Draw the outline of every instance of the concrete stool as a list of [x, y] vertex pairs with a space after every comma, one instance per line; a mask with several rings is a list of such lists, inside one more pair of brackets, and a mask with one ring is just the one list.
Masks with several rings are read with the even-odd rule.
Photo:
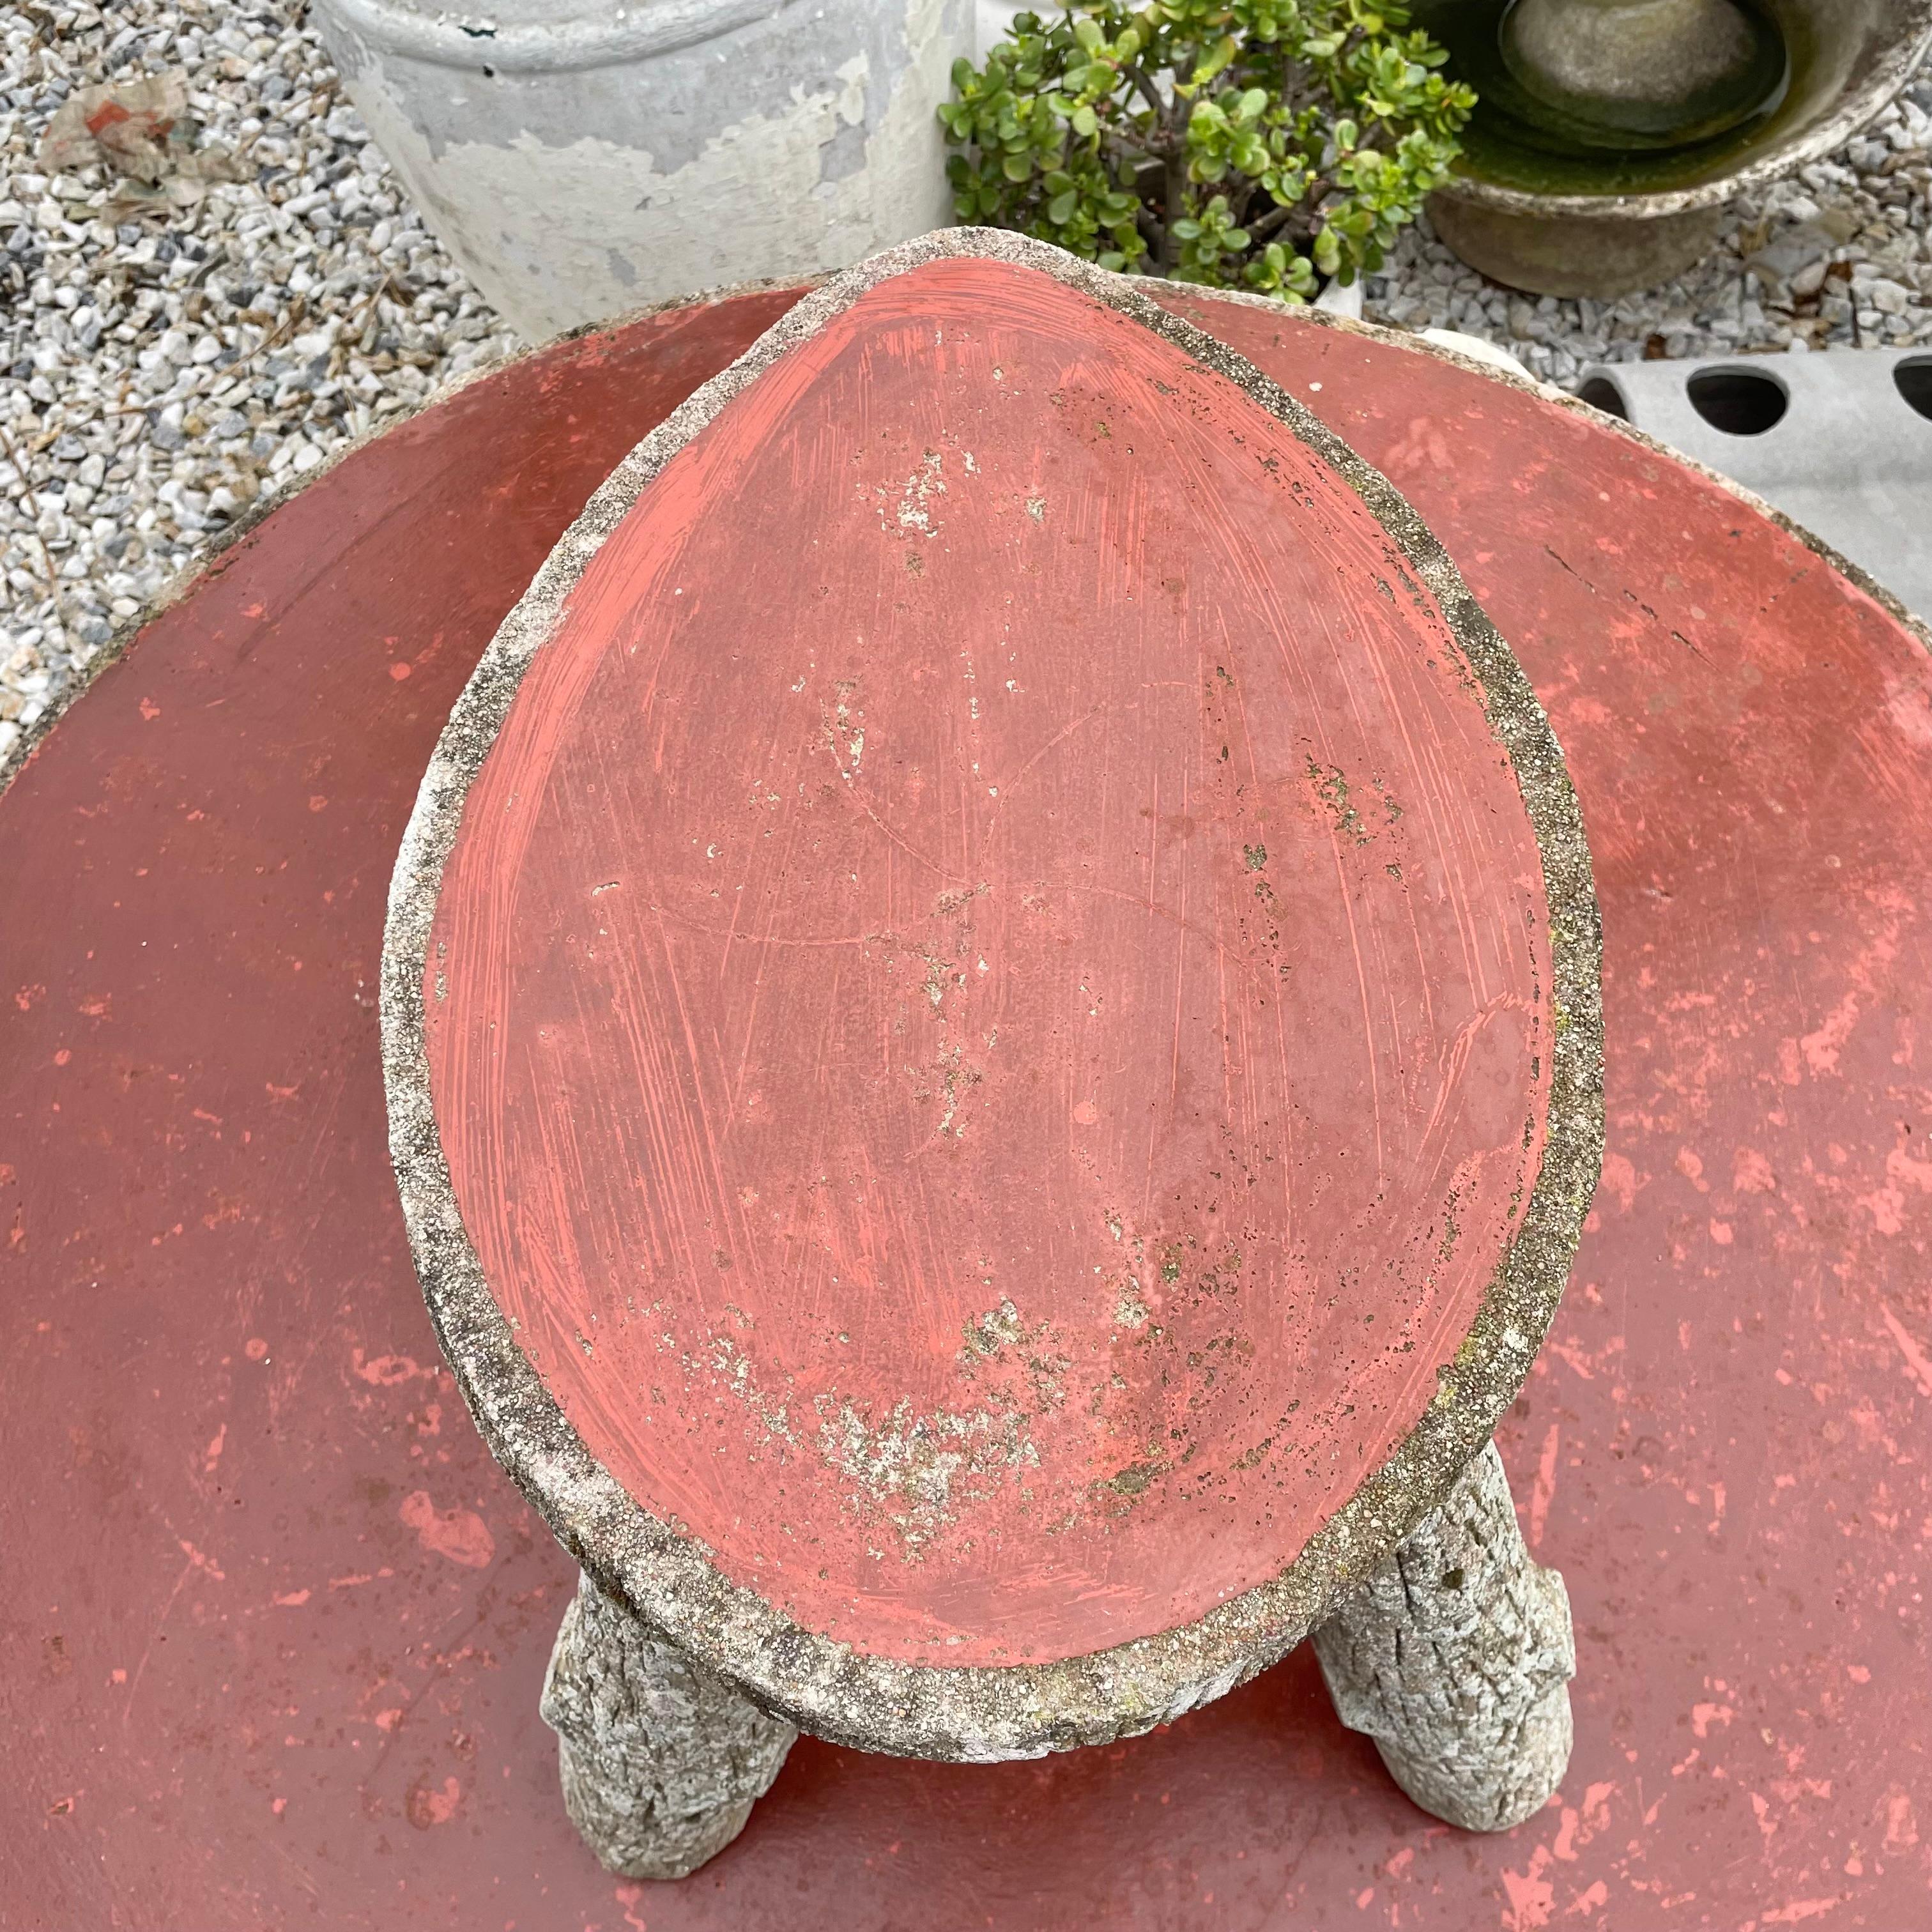
[[1556, 1306], [1601, 1156], [1599, 942], [1588, 853], [1561, 754], [1519, 668], [1419, 518], [1338, 440], [1238, 356], [1118, 280], [1016, 237], [957, 230], [878, 258], [814, 293], [639, 447], [592, 500], [485, 653], [430, 762], [392, 885], [382, 999], [392, 1147], [417, 1266], [446, 1352], [488, 1442], [584, 1568], [544, 1689], [572, 1817], [613, 1870], [680, 1876], [734, 1836], [800, 1728], [870, 1750], [947, 1759], [1007, 1759], [1134, 1735], [1226, 1692], [1312, 1633], [1337, 1708], [1425, 1808], [1473, 1829], [1511, 1826], [1546, 1800], [1568, 1758], [1572, 1646], [1562, 1582], [1528, 1558], [1490, 1436]]

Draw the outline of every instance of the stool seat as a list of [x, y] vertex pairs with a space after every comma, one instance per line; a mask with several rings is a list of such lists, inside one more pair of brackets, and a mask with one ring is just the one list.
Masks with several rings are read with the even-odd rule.
[[[1594, 908], [1561, 759], [1513, 663], [1394, 493], [1249, 368], [1114, 280], [946, 237], [814, 298], [661, 430], [596, 497], [484, 659], [427, 779], [392, 901], [391, 956], [408, 1009], [389, 1039], [399, 1168], [430, 1301], [488, 1438], [589, 1568], [684, 1614], [678, 1640], [818, 1729], [842, 1724], [772, 1658], [800, 1633], [829, 1683], [854, 1660], [955, 1679], [1065, 1664], [1185, 1632], [1193, 1682], [1256, 1668], [1439, 1499], [1519, 1382], [1556, 1298], [1594, 1174], [1589, 1122], [1561, 1096], [1564, 975], [1594, 1026]], [[860, 1741], [978, 1755], [910, 1690]], [[1066, 1717], [1044, 1690], [995, 1741], [1016, 1748]]]

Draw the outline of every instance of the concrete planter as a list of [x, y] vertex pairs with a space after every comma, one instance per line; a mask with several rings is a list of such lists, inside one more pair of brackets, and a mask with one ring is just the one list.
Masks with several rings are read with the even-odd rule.
[[1668, 192], [1593, 194], [1532, 193], [1462, 172], [1430, 198], [1428, 212], [1440, 236], [1462, 259], [1496, 282], [1537, 293], [1606, 298], [1664, 283], [1693, 265], [1716, 242], [1733, 199], [1828, 155], [1877, 116], [1909, 80], [1932, 40], [1932, 0], [1765, 0], [1791, 44], [1808, 53], [1784, 100], [1750, 145]]
[[512, 326], [532, 340], [683, 293], [770, 278], [797, 278], [845, 266], [886, 245], [950, 223], [952, 212], [935, 108], [949, 94], [952, 61], [972, 50], [971, 0], [507, 0], [472, 14], [440, 8], [430, 0], [317, 0], [317, 22], [354, 103], [452, 255]]

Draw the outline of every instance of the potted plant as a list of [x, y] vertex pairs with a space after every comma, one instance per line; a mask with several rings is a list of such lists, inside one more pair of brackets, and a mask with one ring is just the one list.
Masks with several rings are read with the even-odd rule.
[[1054, 17], [1023, 12], [979, 68], [962, 59], [952, 69], [956, 98], [940, 109], [958, 219], [1021, 230], [1109, 267], [1308, 300], [1324, 276], [1346, 283], [1378, 266], [1395, 236], [1448, 176], [1475, 96], [1438, 72], [1446, 56], [1424, 34], [1408, 29], [1406, 7], [1358, 0], [1072, 0]]
[[[1683, 0], [1668, 7], [1627, 0], [1527, 0], [1506, 10], [1496, 0], [1417, 0], [1412, 11], [1451, 46], [1452, 65], [1474, 80], [1483, 102], [1455, 174], [1432, 200], [1429, 214], [1441, 239], [1492, 280], [1536, 293], [1606, 300], [1665, 283], [1692, 267], [1720, 237], [1738, 197], [1828, 158], [1881, 113], [1918, 70], [1932, 44], [1932, 0], [1776, 0], [1776, 4], [1739, 5], [1737, 0]], [[1768, 87], [1743, 94], [1742, 118], [1701, 127], [1694, 79], [1737, 57], [1747, 77], [1754, 62], [1727, 50], [1762, 35], [1778, 43]]]

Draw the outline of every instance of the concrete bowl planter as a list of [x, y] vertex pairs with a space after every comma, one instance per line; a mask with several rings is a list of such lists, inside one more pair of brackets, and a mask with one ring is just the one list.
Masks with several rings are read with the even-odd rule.
[[352, 99], [451, 253], [494, 305], [532, 340], [676, 296], [769, 278], [799, 278], [835, 268], [952, 220], [936, 108], [949, 94], [952, 62], [972, 50], [971, 0], [495, 0], [468, 13], [424, 0], [316, 0], [317, 22]]
[[[1760, 0], [1792, 50], [1792, 78], [1783, 98], [1744, 138], [1685, 152], [1682, 177], [1670, 185], [1630, 192], [1538, 192], [1483, 176], [1477, 156], [1466, 156], [1465, 170], [1430, 199], [1429, 213], [1439, 236], [1461, 258], [1497, 283], [1540, 294], [1608, 298], [1666, 281], [1693, 265], [1716, 242], [1733, 199], [1828, 155], [1880, 114], [1908, 81], [1932, 42], [1932, 0]], [[1438, 0], [1417, 9], [1418, 22], [1437, 32], [1464, 0]]]

